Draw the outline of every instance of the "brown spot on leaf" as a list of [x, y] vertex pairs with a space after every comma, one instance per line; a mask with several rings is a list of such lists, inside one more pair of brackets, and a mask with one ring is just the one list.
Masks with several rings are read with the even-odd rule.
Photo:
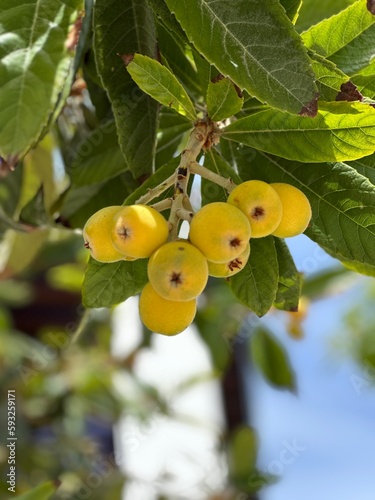
[[134, 54], [133, 53], [123, 54], [118, 54], [120, 53], [116, 54], [122, 59], [126, 67], [134, 58]]
[[211, 83], [216, 83], [224, 79], [226, 77], [221, 73], [220, 73], [211, 79]]
[[375, 0], [367, 0], [367, 9], [371, 14], [375, 15]]
[[340, 91], [337, 95], [336, 97], [336, 101], [361, 101], [363, 100], [363, 96], [358, 90], [356, 86], [349, 80], [348, 82], [344, 83], [340, 86]]
[[318, 109], [318, 103], [319, 93], [317, 93], [311, 101], [304, 106], [302, 108], [299, 114], [300, 116], [307, 117], [312, 117], [312, 118], [316, 116]]

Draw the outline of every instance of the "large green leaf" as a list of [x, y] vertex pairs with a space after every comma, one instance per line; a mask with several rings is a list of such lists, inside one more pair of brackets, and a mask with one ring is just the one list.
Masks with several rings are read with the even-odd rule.
[[129, 73], [141, 89], [163, 105], [172, 108], [180, 114], [194, 121], [197, 117], [194, 107], [187, 93], [181, 84], [168, 68], [164, 66], [154, 59], [139, 54], [135, 54], [131, 62], [126, 66]]
[[238, 300], [248, 307], [259, 316], [266, 314], [271, 307], [275, 299], [278, 286], [278, 264], [276, 251], [273, 237], [268, 237], [256, 239], [252, 238], [250, 242], [251, 251], [249, 260], [245, 267], [237, 274], [231, 278], [229, 283], [232, 290]]
[[306, 117], [299, 117], [273, 110], [266, 110], [238, 120], [231, 124], [222, 131], [224, 137], [281, 157], [302, 162], [329, 162], [354, 160], [373, 153], [375, 149], [375, 109], [364, 103], [334, 102], [332, 103], [321, 103], [319, 113], [314, 119]]
[[371, 155], [352, 162], [348, 162], [347, 164], [352, 167], [356, 169], [360, 174], [368, 178], [371, 183], [375, 185], [375, 154]]
[[147, 259], [141, 259], [129, 262], [103, 263], [90, 259], [86, 271], [82, 289], [82, 296], [83, 306], [91, 308], [106, 307], [110, 307], [119, 303], [134, 295], [139, 294], [148, 281], [147, 272]]
[[113, 120], [108, 120], [100, 124], [98, 128], [90, 132], [89, 136], [78, 144], [74, 153], [74, 160], [72, 166], [71, 176], [73, 184], [78, 187], [96, 183], [112, 178], [124, 171], [127, 167], [118, 142], [115, 123]]
[[302, 190], [309, 199], [312, 207], [312, 221], [305, 234], [318, 244], [332, 256], [348, 264], [359, 272], [372, 275], [375, 269], [375, 186], [353, 168], [343, 163], [323, 164], [305, 164], [287, 161], [261, 153], [253, 155], [253, 161], [242, 165], [240, 173], [243, 179], [257, 178], [269, 182], [283, 182], [288, 183]]
[[278, 388], [285, 388], [295, 392], [295, 376], [290, 364], [288, 356], [286, 351], [274, 336], [267, 330], [263, 328], [257, 328], [252, 336], [250, 345], [252, 358], [255, 365], [270, 384]]
[[278, 265], [279, 273], [277, 294], [274, 302], [274, 306], [279, 309], [289, 311], [297, 311], [301, 292], [302, 276], [297, 270], [294, 261], [285, 242], [281, 239], [275, 237], [275, 245], [277, 253]]
[[306, 30], [311, 26], [316, 24], [324, 19], [328, 18], [344, 9], [349, 5], [355, 2], [357, 0], [326, 0], [323, 2], [319, 2], [319, 8], [317, 8], [317, 0], [303, 0], [302, 5], [299, 12], [299, 16], [296, 23], [298, 31]]
[[340, 13], [320, 22], [319, 24], [313, 26], [301, 35], [303, 41], [305, 45], [325, 57], [329, 58], [339, 66], [344, 72], [351, 73], [360, 68], [366, 66], [374, 55], [374, 44], [375, 30], [371, 27], [375, 21], [375, 17], [368, 11], [365, 0], [359, 0]]
[[357, 87], [360, 92], [365, 96], [371, 99], [375, 99], [375, 80], [374, 76], [375, 72], [375, 60], [373, 60], [372, 63], [367, 66], [357, 73], [352, 76], [351, 80]]
[[252, 95], [274, 107], [297, 114], [305, 110], [305, 106], [313, 101], [317, 90], [314, 82], [315, 78], [310, 67], [306, 51], [283, 7], [274, 0], [238, 0], [234, 3], [223, 0], [166, 0], [167, 4], [178, 20], [197, 50], [225, 76], [227, 76], [241, 88], [246, 90]]
[[164, 0], [148, 0], [149, 5], [151, 6], [155, 14], [171, 32], [177, 34], [182, 41], [187, 43], [187, 39], [185, 34], [175, 17], [169, 10]]
[[99, 73], [110, 98], [116, 122], [120, 146], [128, 167], [137, 177], [143, 174], [152, 172], [156, 140], [158, 105], [152, 98], [143, 93], [131, 78], [120, 55], [126, 59], [127, 55], [137, 52], [152, 57], [156, 56], [156, 37], [153, 14], [146, 0], [129, 0], [125, 3], [121, 0], [116, 0], [109, 2], [105, 0], [96, 0], [94, 14], [94, 45], [96, 61]]
[[82, 0], [62, 0], [58, 2], [46, 0], [28, 0], [20, 3], [9, 0], [2, 0], [0, 14], [0, 155], [10, 163], [14, 163], [21, 156], [38, 140], [54, 109], [60, 92], [68, 75], [70, 65], [75, 53], [74, 48], [69, 42], [69, 35], [78, 16], [78, 11], [82, 6]]

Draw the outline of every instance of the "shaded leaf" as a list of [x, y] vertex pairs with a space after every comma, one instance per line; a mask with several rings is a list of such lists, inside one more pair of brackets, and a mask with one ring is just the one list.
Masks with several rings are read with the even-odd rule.
[[215, 81], [211, 81], [208, 86], [207, 94], [206, 98], [208, 114], [213, 121], [220, 121], [230, 117], [238, 113], [242, 108], [244, 100], [242, 96], [240, 97], [232, 81], [228, 78], [221, 78]]
[[239, 301], [245, 305], [260, 317], [266, 314], [271, 307], [276, 297], [278, 285], [278, 264], [276, 251], [273, 237], [269, 236], [264, 238], [252, 239], [250, 241], [251, 252], [249, 260], [244, 268], [230, 279], [229, 284], [231, 289]]
[[164, 24], [170, 31], [178, 35], [178, 36], [183, 42], [187, 43], [188, 41], [185, 34], [180, 25], [173, 14], [169, 10], [164, 0], [148, 0], [149, 5], [151, 6], [155, 14]]
[[308, 51], [311, 62], [312, 68], [317, 78], [317, 85], [321, 99], [328, 102], [336, 100], [337, 93], [339, 92], [341, 85], [349, 80], [349, 77], [344, 73], [331, 61], [311, 50]]
[[347, 164], [357, 170], [359, 174], [360, 174], [368, 178], [371, 183], [375, 185], [375, 154], [371, 155], [352, 162], [347, 162]]
[[274, 302], [274, 306], [279, 309], [287, 311], [297, 311], [301, 291], [302, 277], [296, 268], [294, 261], [285, 242], [281, 239], [275, 237], [275, 246], [277, 254], [279, 273], [277, 294]]
[[[224, 177], [232, 179], [237, 184], [241, 184], [241, 179], [231, 165], [213, 148], [205, 153], [204, 166], [211, 171]], [[204, 205], [213, 202], [226, 202], [228, 197], [228, 192], [222, 187], [215, 183], [203, 178], [201, 180], [201, 187], [202, 205]]]
[[254, 331], [250, 343], [252, 360], [265, 379], [272, 385], [278, 388], [287, 389], [294, 392], [296, 388], [295, 383], [295, 375], [292, 369], [287, 353], [283, 347], [274, 336], [267, 330], [263, 328], [259, 328]]
[[58, 2], [51, 2], [47, 0], [32, 0], [21, 5], [10, 0], [3, 0], [0, 13], [0, 124], [0, 155], [13, 165], [18, 157], [22, 157], [39, 138], [49, 119], [69, 72], [69, 67], [74, 56], [74, 50], [66, 45], [69, 35], [78, 15], [78, 9], [82, 8], [83, 0], [62, 0]]
[[141, 89], [163, 105], [173, 109], [182, 115], [194, 121], [197, 118], [194, 107], [187, 93], [181, 84], [168, 68], [164, 66], [157, 61], [146, 56], [135, 54], [131, 62], [126, 66], [129, 73]]
[[85, 274], [82, 289], [82, 296], [83, 306], [91, 308], [106, 307], [110, 307], [124, 301], [128, 298], [141, 292], [141, 291], [148, 281], [147, 272], [147, 259], [139, 259], [131, 262], [123, 261], [112, 263], [100, 263], [90, 258]]
[[96, 0], [94, 14], [94, 43], [95, 55], [98, 71], [111, 101], [116, 123], [120, 146], [128, 168], [137, 176], [153, 171], [157, 127], [158, 105], [153, 99], [142, 92], [129, 75], [121, 57], [138, 52], [152, 57], [156, 56], [156, 35], [153, 14], [146, 0], [128, 0], [125, 5], [121, 0], [108, 1], [104, 0]]
[[240, 119], [223, 129], [223, 137], [227, 138], [278, 156], [303, 162], [326, 162], [354, 160], [373, 153], [375, 146], [375, 109], [366, 104], [358, 103], [336, 102], [332, 103], [320, 103], [320, 109], [316, 118], [299, 117], [269, 109]]
[[298, 18], [299, 12], [300, 9], [302, 4], [302, 0], [280, 0], [281, 5], [283, 6], [286, 11], [286, 13], [290, 20], [295, 24]]
[[[246, 90], [252, 95], [274, 107], [296, 114], [315, 97], [316, 91], [313, 76], [305, 49], [280, 3], [270, 0], [258, 1], [238, 0], [234, 5], [226, 0], [166, 0], [167, 5], [176, 16], [190, 40], [209, 62], [215, 65], [222, 74], [228, 77], [242, 89]], [[214, 33], [215, 36], [207, 37], [207, 33]]]

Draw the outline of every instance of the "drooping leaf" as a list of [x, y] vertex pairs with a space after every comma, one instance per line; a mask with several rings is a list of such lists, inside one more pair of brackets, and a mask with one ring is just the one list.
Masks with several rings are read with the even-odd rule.
[[[204, 166], [211, 171], [228, 179], [232, 179], [236, 184], [240, 184], [241, 180], [237, 173], [225, 159], [214, 149], [210, 149], [205, 155]], [[226, 202], [228, 197], [228, 193], [224, 188], [209, 180], [202, 178], [201, 181], [201, 187], [202, 205], [214, 202]]]
[[139, 294], [148, 281], [147, 272], [147, 259], [139, 259], [131, 262], [123, 261], [112, 263], [100, 263], [92, 259], [90, 259], [86, 270], [82, 288], [82, 297], [83, 305], [90, 308], [105, 307], [110, 307], [119, 303], [134, 295]]
[[87, 138], [79, 142], [74, 153], [74, 159], [71, 171], [71, 176], [73, 184], [78, 187], [98, 183], [114, 177], [125, 171], [127, 166], [119, 145], [116, 130], [116, 126], [114, 120], [106, 120], [97, 128], [91, 132]]
[[295, 375], [291, 366], [287, 353], [283, 347], [274, 336], [267, 330], [263, 328], [257, 328], [252, 336], [250, 343], [252, 360], [264, 377], [269, 383], [277, 388], [290, 390], [294, 392], [296, 388]]
[[312, 207], [312, 222], [304, 233], [322, 247], [330, 255], [353, 266], [359, 266], [356, 271], [371, 275], [375, 270], [375, 186], [353, 168], [343, 163], [322, 164], [306, 164], [288, 161], [262, 153], [257, 152], [253, 161], [242, 165], [240, 173], [243, 180], [255, 178], [269, 182], [283, 182], [288, 183], [302, 190], [308, 198]]
[[0, 124], [0, 155], [12, 164], [22, 157], [39, 138], [49, 119], [68, 74], [70, 65], [75, 53], [74, 48], [69, 42], [69, 36], [83, 4], [82, 0], [62, 0], [58, 3], [47, 0], [31, 0], [20, 4], [10, 0], [2, 0], [0, 15]]
[[[228, 77], [242, 89], [246, 90], [252, 95], [274, 107], [294, 113], [300, 113], [307, 104], [314, 100], [316, 92], [315, 79], [310, 67], [306, 51], [280, 3], [270, 0], [259, 1], [239, 0], [234, 4], [224, 0], [166, 0], [167, 5], [177, 18], [188, 37], [200, 53], [224, 75]], [[206, 37], [210, 32], [212, 36]]]
[[170, 70], [155, 60], [146, 56], [139, 54], [135, 54], [133, 59], [127, 66], [127, 70], [133, 79], [143, 91], [162, 104], [173, 109], [179, 113], [193, 121], [197, 118], [193, 104], [184, 88]]
[[206, 99], [208, 112], [209, 117], [214, 121], [220, 121], [230, 117], [236, 114], [241, 110], [244, 101], [243, 97], [238, 95], [238, 91], [235, 87], [232, 81], [228, 78], [222, 78], [210, 83], [209, 82]]
[[277, 294], [274, 302], [274, 306], [279, 309], [287, 311], [295, 311], [298, 309], [298, 305], [301, 292], [302, 278], [301, 274], [297, 270], [293, 259], [285, 242], [281, 239], [275, 237], [275, 246], [277, 253], [278, 265], [279, 273]]
[[[359, 69], [367, 65], [374, 54], [373, 48], [375, 32], [372, 26], [375, 21], [375, 17], [368, 11], [365, 1], [359, 0], [340, 12], [340, 13], [322, 21], [301, 34], [302, 39], [305, 45], [321, 55], [330, 59], [337, 64], [340, 69], [349, 74], [354, 72], [356, 67]], [[370, 42], [369, 46], [366, 45]]]
[[266, 314], [271, 307], [276, 297], [278, 286], [278, 264], [276, 251], [273, 237], [268, 237], [256, 239], [252, 238], [250, 242], [251, 251], [249, 260], [245, 267], [237, 274], [231, 278], [229, 283], [230, 287], [237, 299], [259, 316]]
[[329, 162], [354, 160], [373, 153], [375, 146], [375, 109], [366, 104], [342, 102], [321, 103], [318, 115], [313, 119], [306, 117], [299, 117], [273, 110], [266, 110], [238, 120], [223, 129], [223, 137], [281, 157], [302, 162]]
[[104, 0], [96, 0], [94, 14], [94, 45], [96, 62], [100, 76], [110, 98], [118, 132], [119, 143], [127, 165], [136, 177], [153, 172], [154, 155], [156, 140], [158, 105], [154, 100], [140, 90], [128, 73], [123, 60], [130, 54], [139, 53], [155, 58], [156, 52], [156, 36], [153, 13], [146, 0], [128, 0], [125, 5], [122, 0], [115, 0], [111, 2]]

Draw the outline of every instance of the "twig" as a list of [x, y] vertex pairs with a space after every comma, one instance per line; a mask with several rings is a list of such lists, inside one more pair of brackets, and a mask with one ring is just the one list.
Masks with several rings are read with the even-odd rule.
[[217, 184], [225, 189], [228, 193], [232, 191], [236, 186], [232, 179], [224, 177], [210, 170], [196, 162], [193, 162], [190, 166], [190, 172], [194, 174], [200, 175], [201, 177], [206, 179]]

